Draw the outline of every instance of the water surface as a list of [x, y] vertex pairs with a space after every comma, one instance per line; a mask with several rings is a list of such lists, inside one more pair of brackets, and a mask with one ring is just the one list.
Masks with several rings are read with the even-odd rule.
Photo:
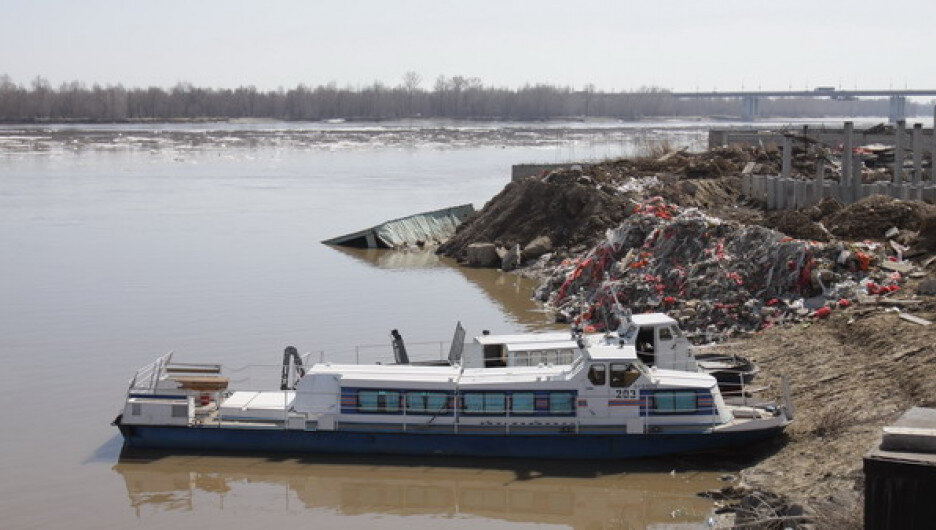
[[507, 183], [510, 164], [633, 152], [644, 137], [681, 139], [697, 146], [705, 132], [686, 124], [676, 128], [641, 126], [639, 131], [604, 126], [575, 132], [577, 139], [556, 141], [549, 125], [527, 131], [418, 129], [417, 133], [391, 131], [397, 140], [387, 140], [386, 125], [342, 128], [342, 146], [311, 140], [294, 126], [278, 141], [280, 125], [251, 126], [259, 139], [239, 146], [244, 127], [212, 127], [219, 137], [197, 144], [197, 126], [165, 126], [179, 134], [151, 134], [137, 126], [4, 128], [0, 141], [0, 384], [6, 393], [0, 449], [0, 513], [3, 528], [222, 526], [255, 527], [272, 522], [351, 526], [434, 527], [441, 521], [454, 527], [549, 525], [580, 528], [640, 527], [646, 524], [702, 521], [712, 505], [692, 494], [719, 485], [715, 471], [696, 472], [679, 460], [664, 460], [656, 468], [594, 465], [581, 469], [553, 462], [517, 466], [483, 461], [150, 455], [120, 458], [121, 443], [110, 423], [118, 411], [132, 372], [170, 349], [179, 361], [219, 362], [242, 370], [235, 385], [277, 380], [282, 349], [287, 345], [351, 360], [355, 345], [371, 344], [388, 353], [390, 329], [398, 328], [410, 342], [428, 341], [427, 352], [446, 342], [459, 319], [472, 337], [483, 329], [510, 332], [551, 327], [549, 319], [531, 299], [533, 283], [498, 271], [465, 269], [433, 255], [340, 250], [318, 244], [320, 240], [413, 213], [472, 201], [478, 208]]

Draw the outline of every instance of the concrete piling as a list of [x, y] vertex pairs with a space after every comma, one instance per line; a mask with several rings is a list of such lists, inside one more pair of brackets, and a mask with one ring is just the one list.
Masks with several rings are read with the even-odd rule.
[[813, 196], [813, 202], [820, 202], [825, 196], [825, 161], [820, 160], [817, 166], [817, 172]]
[[931, 184], [936, 184], [936, 105], [934, 105], [934, 112], [933, 114], [934, 124], [931, 137], [931, 160], [930, 175], [929, 179]]
[[792, 143], [790, 137], [784, 137], [782, 144], [782, 160], [781, 177], [784, 179], [790, 178], [791, 173], [792, 151]]
[[893, 181], [896, 186], [902, 187], [903, 181], [903, 173], [904, 151], [903, 139], [905, 128], [905, 120], [899, 120], [896, 122], [895, 137], [895, 150], [894, 173]]
[[910, 193], [909, 198], [916, 200], [920, 199], [920, 189], [922, 170], [923, 144], [922, 143], [922, 123], [915, 123], [913, 129], [912, 137], [913, 161], [913, 173], [911, 179]]

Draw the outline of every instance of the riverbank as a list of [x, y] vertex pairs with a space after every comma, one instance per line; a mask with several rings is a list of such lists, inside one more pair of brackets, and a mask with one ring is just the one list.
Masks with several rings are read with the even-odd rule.
[[[776, 149], [724, 148], [697, 154], [667, 151], [648, 157], [572, 167], [511, 183], [457, 231], [440, 252], [466, 260], [473, 244], [495, 245], [502, 260], [543, 281], [536, 296], [556, 312], [557, 321], [576, 322], [598, 331], [616, 326], [614, 309], [618, 303], [636, 312], [662, 310], [676, 317], [695, 339], [730, 339], [729, 351], [751, 358], [761, 366], [763, 382], [788, 375], [798, 413], [779, 450], [742, 471], [738, 492], [770, 492], [779, 506], [804, 505], [811, 517], [835, 517], [840, 521], [860, 521], [860, 497], [863, 484], [862, 457], [886, 425], [911, 406], [936, 406], [936, 380], [930, 376], [936, 357], [936, 327], [901, 318], [901, 312], [930, 321], [936, 320], [936, 206], [875, 196], [848, 206], [831, 199], [803, 211], [769, 212], [742, 196], [739, 183], [742, 171], [777, 172], [781, 159]], [[809, 153], [801, 153], [793, 170], [808, 176], [813, 168]], [[779, 398], [779, 386], [774, 384], [767, 391]]]

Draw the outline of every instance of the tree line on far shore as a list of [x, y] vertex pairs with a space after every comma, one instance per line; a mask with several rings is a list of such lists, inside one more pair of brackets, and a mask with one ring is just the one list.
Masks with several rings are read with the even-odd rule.
[[[10, 123], [71, 121], [94, 122], [209, 120], [244, 118], [314, 121], [333, 119], [378, 120], [427, 118], [513, 120], [538, 120], [598, 117], [632, 120], [643, 118], [691, 116], [738, 116], [740, 105], [738, 99], [678, 99], [662, 88], [648, 88], [627, 92], [605, 92], [588, 85], [579, 90], [561, 86], [538, 84], [512, 88], [486, 86], [478, 78], [459, 76], [437, 78], [430, 90], [422, 88], [420, 75], [408, 71], [396, 87], [377, 82], [368, 86], [339, 88], [335, 83], [316, 86], [300, 85], [291, 89], [261, 90], [251, 86], [228, 89], [197, 87], [189, 83], [179, 83], [172, 87], [125, 88], [121, 85], [86, 85], [76, 81], [53, 87], [45, 78], [37, 77], [27, 86], [15, 83], [6, 75], [0, 75], [0, 121]], [[760, 115], [790, 117], [887, 116], [889, 103], [887, 99], [871, 99], [844, 101], [815, 98], [778, 98], [760, 100]], [[927, 106], [907, 102], [908, 115], [928, 114]]]

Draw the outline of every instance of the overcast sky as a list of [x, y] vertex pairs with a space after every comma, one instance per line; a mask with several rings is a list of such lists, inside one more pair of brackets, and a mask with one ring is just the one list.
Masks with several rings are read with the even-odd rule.
[[190, 0], [38, 1], [4, 0], [0, 12], [0, 71], [22, 84], [41, 74], [55, 84], [70, 80], [132, 86], [170, 86], [182, 80], [205, 86], [230, 87], [251, 84], [264, 89], [336, 82], [341, 86], [369, 84], [376, 80], [395, 86], [407, 69], [419, 72], [427, 89], [439, 74], [478, 77], [486, 84], [515, 87], [528, 82], [543, 82], [580, 87], [590, 82], [604, 90], [628, 90], [653, 85], [677, 90], [782, 89], [832, 85], [847, 88], [936, 88], [936, 1], [721, 1], [564, 1], [345, 0], [338, 2], [295, 0], [251, 2]]

